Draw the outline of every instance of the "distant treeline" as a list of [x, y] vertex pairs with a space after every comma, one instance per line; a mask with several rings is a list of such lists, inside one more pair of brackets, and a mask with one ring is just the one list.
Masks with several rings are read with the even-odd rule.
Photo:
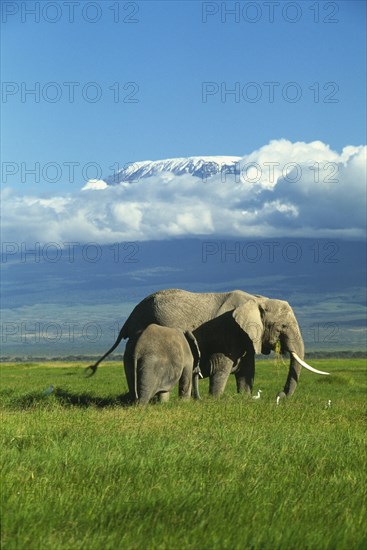
[[367, 358], [367, 351], [354, 351], [342, 350], [340, 351], [313, 351], [305, 353], [305, 357], [309, 359], [316, 358]]
[[[39, 362], [85, 362], [89, 361], [92, 363], [98, 360], [100, 356], [76, 355], [70, 355], [66, 356], [55, 356], [57, 357], [49, 356], [50, 357], [44, 356], [3, 356], [0, 358], [0, 362], [30, 362], [34, 363]], [[118, 354], [116, 355], [111, 355], [106, 361], [123, 361], [123, 354]]]
[[[28, 356], [3, 356], [0, 358], [0, 362], [30, 362], [34, 363], [39, 362], [85, 362], [89, 361], [92, 363], [96, 361], [100, 356], [77, 355], [69, 355], [67, 356], [48, 357]], [[359, 351], [342, 350], [338, 351], [312, 351], [305, 354], [305, 359], [351, 358], [367, 358], [367, 351]], [[114, 361], [123, 362], [123, 354], [112, 354], [107, 361]], [[274, 355], [268, 356], [261, 356], [261, 359], [274, 359]]]

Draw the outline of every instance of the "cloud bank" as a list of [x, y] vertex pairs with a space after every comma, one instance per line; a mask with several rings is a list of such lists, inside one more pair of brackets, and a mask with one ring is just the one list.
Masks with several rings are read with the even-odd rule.
[[43, 197], [16, 194], [8, 187], [3, 193], [3, 241], [22, 242], [94, 242], [101, 244], [125, 241], [166, 239], [184, 236], [281, 237], [331, 237], [364, 238], [366, 217], [366, 146], [346, 146], [339, 154], [320, 141], [308, 143], [276, 140], [245, 156], [239, 162], [240, 174], [218, 174], [204, 180], [190, 175], [164, 174], [114, 186], [106, 186], [103, 181], [90, 182], [76, 193]]

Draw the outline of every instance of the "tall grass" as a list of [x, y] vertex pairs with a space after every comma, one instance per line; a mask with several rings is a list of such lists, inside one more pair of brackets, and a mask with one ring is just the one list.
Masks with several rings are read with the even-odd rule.
[[[83, 364], [2, 364], [2, 549], [9, 549], [228, 549], [258, 548], [265, 549], [363, 549], [367, 543], [365, 421], [367, 381], [363, 359], [312, 361], [313, 366], [332, 372], [332, 377], [321, 377], [303, 371], [298, 390], [293, 398], [276, 406], [275, 397], [286, 377], [286, 367], [267, 361], [257, 363], [256, 388], [262, 388], [261, 400], [252, 400], [236, 394], [234, 380], [230, 380], [224, 396], [217, 401], [205, 395], [201, 402], [181, 402], [174, 396], [170, 403], [139, 408], [127, 405], [123, 395], [126, 391], [123, 368], [109, 362], [91, 379], [83, 379]], [[51, 396], [42, 393], [52, 382], [55, 388]], [[200, 392], [204, 394], [207, 381], [202, 381]]]

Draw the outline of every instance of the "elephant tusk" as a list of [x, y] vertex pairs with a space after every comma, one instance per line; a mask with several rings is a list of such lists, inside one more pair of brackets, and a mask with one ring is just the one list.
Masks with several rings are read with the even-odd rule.
[[292, 351], [291, 354], [293, 357], [300, 365], [314, 373], [324, 375], [329, 375], [330, 373], [323, 371], [318, 370], [314, 368], [309, 365], [299, 357], [296, 353]]

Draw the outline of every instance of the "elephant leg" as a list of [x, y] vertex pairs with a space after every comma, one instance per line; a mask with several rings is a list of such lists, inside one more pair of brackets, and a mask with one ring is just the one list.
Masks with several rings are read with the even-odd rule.
[[233, 366], [233, 361], [227, 357], [223, 354], [218, 354], [213, 355], [210, 359], [211, 369], [212, 374], [210, 375], [209, 390], [210, 395], [217, 396], [221, 395], [225, 388], [228, 378]]
[[179, 380], [179, 397], [187, 399], [191, 397], [192, 383], [192, 370], [193, 372], [192, 365], [189, 367], [185, 367]]
[[159, 402], [162, 403], [170, 401], [169, 400], [170, 394], [171, 393], [167, 391], [165, 392], [160, 392], [159, 395]]
[[148, 393], [148, 395], [142, 395], [137, 399], [135, 403], [138, 405], [148, 405], [151, 399], [151, 397]]
[[126, 379], [129, 391], [130, 397], [134, 402], [137, 396], [135, 395], [134, 372], [134, 360], [133, 356], [135, 344], [135, 342], [133, 339], [129, 339], [126, 345], [123, 362], [124, 363], [124, 367]]
[[239, 363], [239, 370], [235, 373], [238, 393], [246, 393], [251, 395], [253, 388], [254, 379], [255, 371], [255, 353], [247, 353], [244, 357], [240, 358]]

